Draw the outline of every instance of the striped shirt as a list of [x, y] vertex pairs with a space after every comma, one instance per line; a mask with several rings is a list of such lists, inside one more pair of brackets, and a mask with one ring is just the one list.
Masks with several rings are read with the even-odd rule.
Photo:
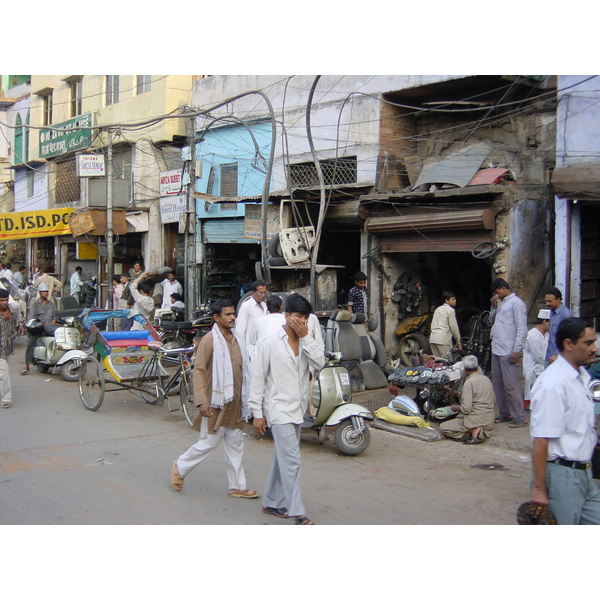
[[16, 307], [8, 304], [11, 316], [7, 321], [5, 318], [0, 317], [0, 358], [7, 360], [9, 356], [14, 351], [14, 342], [20, 317], [19, 311]]

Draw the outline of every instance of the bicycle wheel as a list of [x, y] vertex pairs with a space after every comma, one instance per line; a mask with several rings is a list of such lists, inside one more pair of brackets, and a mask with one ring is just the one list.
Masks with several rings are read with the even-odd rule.
[[88, 410], [97, 411], [100, 407], [103, 401], [105, 392], [105, 384], [103, 370], [100, 364], [95, 358], [90, 356], [85, 359], [81, 365], [79, 371], [78, 387], [81, 400], [84, 405]]
[[183, 412], [190, 426], [192, 426], [198, 416], [200, 411], [199, 407], [196, 407], [194, 401], [192, 373], [191, 369], [188, 369], [184, 371], [183, 370], [180, 381], [180, 396]]
[[153, 405], [162, 405], [164, 402], [164, 398], [162, 394], [158, 384], [154, 382], [144, 382], [139, 385], [139, 389], [141, 397], [146, 402]]

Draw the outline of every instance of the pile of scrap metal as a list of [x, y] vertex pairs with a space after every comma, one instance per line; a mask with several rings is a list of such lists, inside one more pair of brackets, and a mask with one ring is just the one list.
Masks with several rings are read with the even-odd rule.
[[391, 300], [398, 305], [398, 322], [403, 321], [408, 313], [416, 313], [419, 317], [421, 314], [421, 308], [422, 302], [427, 290], [423, 283], [415, 275], [405, 272], [398, 279], [394, 285]]

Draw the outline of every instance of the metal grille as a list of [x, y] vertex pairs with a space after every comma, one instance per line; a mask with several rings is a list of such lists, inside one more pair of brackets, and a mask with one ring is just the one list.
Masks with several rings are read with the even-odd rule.
[[[324, 179], [325, 185], [348, 184], [357, 183], [357, 158], [354, 156], [335, 159], [331, 159], [320, 161], [320, 164]], [[288, 168], [290, 183], [292, 187], [312, 187], [320, 185], [316, 167], [313, 162], [292, 164]]]
[[76, 173], [76, 165], [75, 158], [62, 162], [56, 164], [56, 170], [55, 204], [59, 204], [79, 202], [80, 198], [80, 183]]
[[220, 195], [223, 197], [236, 197], [238, 194], [238, 164], [235, 163], [220, 164], [221, 184], [220, 183], [221, 191]]

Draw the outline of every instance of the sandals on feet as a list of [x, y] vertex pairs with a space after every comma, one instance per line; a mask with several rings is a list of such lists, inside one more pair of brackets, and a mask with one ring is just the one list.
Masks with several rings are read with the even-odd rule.
[[267, 514], [281, 518], [287, 518], [289, 517], [288, 512], [286, 508], [280, 508], [266, 507], [262, 506], [262, 512], [266, 514]]
[[24, 369], [21, 373], [21, 375], [27, 375], [29, 373], [29, 369]]
[[295, 525], [314, 525], [314, 523], [304, 515], [303, 515], [296, 517]]
[[508, 422], [512, 422], [513, 420], [511, 416], [507, 416], [509, 417], [498, 417], [494, 419], [494, 423], [501, 423]]
[[244, 498], [251, 499], [258, 498], [259, 494], [255, 491], [247, 489], [242, 490], [236, 489], [231, 489], [227, 491], [231, 497], [236, 498]]
[[485, 440], [485, 438], [479, 437], [468, 437], [470, 438], [466, 438], [463, 442], [463, 444], [471, 445], [483, 443]]
[[517, 428], [524, 427], [529, 423], [528, 419], [525, 419], [521, 421], [514, 421], [507, 426], [510, 428]]
[[177, 491], [181, 491], [184, 482], [179, 473], [177, 467], [177, 461], [174, 461], [172, 469], [171, 478], [171, 484], [173, 488]]

